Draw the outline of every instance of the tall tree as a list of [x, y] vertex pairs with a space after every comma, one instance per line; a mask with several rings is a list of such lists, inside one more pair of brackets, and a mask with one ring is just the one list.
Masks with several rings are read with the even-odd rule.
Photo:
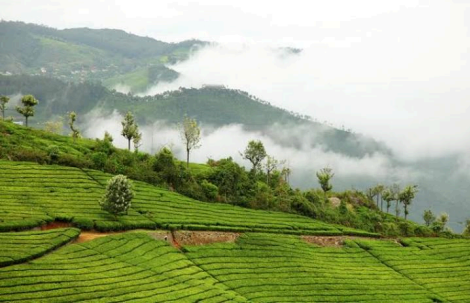
[[286, 162], [283, 160], [284, 161], [280, 161], [271, 156], [267, 155], [266, 160], [264, 167], [266, 170], [267, 180], [267, 184], [269, 185], [271, 173], [275, 170], [276, 170], [278, 166], [283, 164]]
[[16, 111], [25, 117], [25, 123], [27, 127], [28, 125], [28, 118], [32, 116], [34, 116], [34, 106], [38, 104], [39, 101], [32, 95], [26, 95], [22, 97], [21, 101], [23, 105], [23, 107], [16, 106]]
[[76, 113], [72, 111], [72, 112], [69, 113], [69, 126], [72, 132], [71, 133], [72, 139], [73, 137], [73, 142], [75, 143], [77, 138], [80, 138], [81, 135], [79, 130], [75, 126], [74, 124], [76, 120]]
[[399, 197], [400, 202], [402, 202], [404, 206], [404, 215], [405, 221], [407, 218], [408, 213], [409, 215], [408, 208], [408, 207], [411, 203], [415, 196], [415, 195], [418, 191], [418, 189], [416, 185], [408, 185], [400, 192]]
[[267, 154], [263, 144], [260, 140], [254, 141], [256, 140], [250, 140], [242, 156], [244, 159], [249, 160], [252, 164], [252, 172], [256, 172], [261, 162], [265, 157], [266, 159]]
[[192, 119], [186, 116], [183, 122], [179, 127], [182, 140], [185, 145], [187, 155], [186, 160], [188, 168], [189, 166], [189, 158], [191, 150], [196, 149], [200, 147], [200, 129], [195, 119]]
[[5, 117], [5, 114], [6, 104], [9, 102], [10, 98], [6, 96], [0, 96], [0, 109], [2, 112], [2, 118], [4, 121]]
[[390, 188], [385, 188], [383, 192], [382, 193], [382, 197], [383, 199], [386, 203], [386, 208], [388, 214], [391, 206], [391, 202], [395, 200], [395, 197]]
[[325, 197], [325, 202], [327, 197], [327, 192], [331, 190], [333, 187], [330, 181], [333, 178], [334, 174], [331, 168], [327, 167], [326, 167], [317, 172], [316, 175], [318, 179], [318, 181], [324, 193]]
[[138, 126], [135, 121], [133, 114], [129, 111], [124, 118], [124, 119], [121, 123], [123, 128], [121, 134], [123, 136], [128, 140], [128, 150], [132, 149], [131, 148], [131, 140], [136, 137], [140, 136], [139, 133]]

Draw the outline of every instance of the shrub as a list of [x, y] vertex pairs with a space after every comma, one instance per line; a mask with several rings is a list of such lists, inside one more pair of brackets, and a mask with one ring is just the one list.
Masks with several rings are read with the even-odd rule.
[[51, 162], [55, 162], [57, 161], [59, 157], [60, 151], [59, 147], [55, 145], [53, 145], [49, 147], [48, 146], [47, 153], [50, 158]]
[[103, 152], [96, 152], [92, 154], [91, 158], [94, 164], [94, 167], [98, 169], [103, 170], [105, 167], [107, 158], [107, 154]]
[[115, 217], [120, 214], [125, 213], [127, 214], [128, 210], [131, 205], [131, 201], [135, 195], [133, 190], [132, 182], [128, 180], [126, 176], [122, 175], [117, 175], [109, 180], [107, 186], [105, 195], [102, 198], [99, 203], [102, 209], [114, 215]]

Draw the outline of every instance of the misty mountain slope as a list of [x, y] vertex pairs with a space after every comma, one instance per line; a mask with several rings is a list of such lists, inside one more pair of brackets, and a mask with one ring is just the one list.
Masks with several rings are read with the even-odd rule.
[[[79, 28], [59, 30], [53, 28], [19, 22], [11, 22], [1, 21], [0, 26], [0, 73], [25, 74], [41, 74], [73, 81], [94, 80], [105, 81], [111, 87], [119, 84], [128, 86], [133, 91], [142, 91], [159, 81], [172, 81], [179, 74], [163, 65], [167, 63], [173, 63], [187, 58], [191, 49], [197, 46], [205, 45], [206, 41], [190, 40], [177, 43], [167, 43], [146, 37], [142, 37], [127, 33], [121, 30]], [[137, 84], [134, 78], [138, 77]]]
[[[306, 145], [345, 154], [352, 157], [359, 157], [377, 152], [388, 153], [387, 149], [380, 143], [372, 139], [346, 131], [337, 129], [309, 120], [305, 117], [271, 105], [243, 91], [216, 87], [205, 87], [200, 89], [188, 88], [181, 88], [176, 91], [166, 92], [158, 95], [141, 97], [111, 91], [96, 83], [67, 83], [53, 78], [28, 76], [0, 76], [0, 93], [12, 96], [20, 94], [33, 94], [40, 102], [36, 108], [36, 114], [32, 123], [42, 123], [54, 116], [65, 116], [67, 112], [74, 111], [83, 116], [95, 109], [100, 111], [104, 114], [109, 114], [116, 110], [122, 114], [132, 110], [140, 124], [152, 124], [157, 121], [164, 121], [170, 124], [178, 123], [182, 121], [185, 115], [195, 118], [203, 125], [217, 128], [225, 125], [238, 124], [248, 131], [259, 132], [268, 136], [274, 141], [281, 145], [296, 148], [302, 145]], [[12, 115], [21, 120], [13, 106], [9, 104], [6, 115]]]

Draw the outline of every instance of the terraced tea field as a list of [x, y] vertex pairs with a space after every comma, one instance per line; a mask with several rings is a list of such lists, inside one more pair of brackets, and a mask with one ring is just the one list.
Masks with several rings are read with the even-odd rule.
[[[358, 247], [332, 248], [320, 247], [302, 242], [298, 237], [288, 236], [272, 236], [264, 234], [246, 234], [235, 244], [218, 244], [190, 247], [186, 248], [188, 258], [222, 283], [253, 302], [438, 302], [438, 296], [379, 261], [365, 250]], [[389, 245], [396, 245], [390, 242], [385, 242]]]
[[407, 247], [380, 245], [381, 242], [371, 241], [357, 241], [358, 244], [379, 260], [391, 268], [434, 293], [451, 302], [470, 302], [470, 240], [466, 239], [419, 238], [412, 238], [401, 241]]
[[144, 302], [246, 302], [243, 297], [227, 288], [191, 262], [184, 255], [163, 241], [157, 241], [143, 233], [129, 233], [121, 235], [105, 237], [87, 243], [70, 245], [42, 258], [24, 264], [0, 268], [0, 302], [75, 302], [82, 301], [105, 302], [121, 302], [125, 301]]
[[[0, 302], [424, 302], [468, 302], [470, 291], [468, 282], [470, 269], [469, 254], [470, 240], [424, 239], [404, 239], [405, 247], [390, 240], [348, 240], [346, 246], [340, 248], [322, 247], [306, 243], [299, 236], [248, 233], [240, 236], [236, 243], [222, 243], [200, 246], [186, 246], [180, 251], [161, 240], [155, 240], [149, 232], [130, 232], [104, 237], [85, 243], [66, 245], [42, 257], [31, 260], [26, 263], [7, 266], [0, 269]], [[51, 231], [33, 232], [0, 233], [0, 239], [8, 238], [10, 242], [28, 239], [51, 239]], [[77, 229], [63, 229], [55, 231], [58, 235], [73, 234]]]
[[76, 238], [80, 234], [80, 230], [75, 228], [69, 228], [65, 229], [58, 229], [47, 231], [36, 231], [17, 233], [0, 233], [0, 267], [23, 262], [36, 258], [45, 254], [52, 250], [65, 244]]
[[123, 230], [140, 228], [151, 229], [159, 228], [172, 229], [184, 229], [271, 232], [276, 233], [338, 235], [344, 234], [355, 235], [376, 235], [365, 232], [328, 224], [305, 217], [278, 212], [271, 212], [242, 208], [226, 204], [208, 203], [197, 201], [175, 193], [141, 182], [135, 182], [136, 196], [128, 215], [119, 217], [117, 221], [110, 215], [99, 208], [98, 201], [104, 193], [106, 183], [110, 175], [97, 171], [51, 165], [39, 165], [34, 163], [22, 162], [0, 161], [0, 231], [5, 231], [26, 229], [56, 220], [72, 222], [76, 226], [83, 229], [95, 229], [101, 231]]

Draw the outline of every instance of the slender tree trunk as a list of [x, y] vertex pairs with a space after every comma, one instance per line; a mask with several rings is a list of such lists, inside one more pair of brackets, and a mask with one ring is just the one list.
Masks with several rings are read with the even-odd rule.
[[377, 194], [376, 200], [377, 208], [379, 208], [379, 194]]
[[387, 202], [387, 215], [389, 213], [390, 203], [391, 202]]
[[404, 218], [406, 222], [408, 212], [407, 208], [407, 204], [404, 203]]
[[187, 149], [187, 168], [189, 168], [189, 155], [190, 151], [188, 147]]
[[131, 142], [130, 144], [131, 140], [130, 137], [129, 139], [128, 137], [128, 149], [130, 152]]
[[28, 116], [25, 117], [26, 127], [28, 127]]
[[2, 113], [2, 120], [5, 120], [5, 111], [3, 108]]

